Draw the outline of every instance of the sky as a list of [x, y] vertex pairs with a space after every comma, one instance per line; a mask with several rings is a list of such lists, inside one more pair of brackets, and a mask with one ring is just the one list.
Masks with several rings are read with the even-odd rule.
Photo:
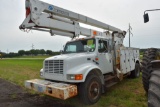
[[[160, 0], [41, 0], [46, 2], [80, 14], [82, 14], [92, 18], [113, 26], [126, 31], [128, 30], [130, 24], [132, 28], [132, 32], [133, 36], [131, 36], [131, 47], [142, 48], [149, 48], [151, 47], [160, 48], [160, 11], [148, 12], [150, 20], [148, 23], [144, 23], [143, 19], [143, 15], [145, 10], [154, 9], [160, 9]], [[46, 32], [34, 31], [33, 30], [27, 33], [20, 30], [19, 31], [19, 27], [22, 23], [25, 18], [25, 0], [0, 0], [0, 14], [1, 12], [0, 19], [0, 51], [8, 53], [11, 52], [18, 52], [18, 50], [28, 50], [32, 49], [32, 44], [34, 45], [34, 49], [42, 49], [56, 51], [62, 50], [64, 45], [67, 41], [71, 40], [70, 38], [56, 35], [57, 36], [50, 36], [50, 34]], [[124, 40], [124, 45], [127, 46], [129, 45], [129, 35], [128, 32]]]

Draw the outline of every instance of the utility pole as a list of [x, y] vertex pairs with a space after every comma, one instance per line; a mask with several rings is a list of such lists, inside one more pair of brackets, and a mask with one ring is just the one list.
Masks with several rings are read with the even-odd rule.
[[130, 22], [129, 24], [129, 29], [127, 30], [129, 33], [129, 48], [130, 46], [130, 35], [132, 35], [133, 37], [132, 31], [131, 33], [132, 27], [130, 26]]
[[32, 51], [34, 49], [34, 45], [32, 44], [31, 48], [32, 46]]

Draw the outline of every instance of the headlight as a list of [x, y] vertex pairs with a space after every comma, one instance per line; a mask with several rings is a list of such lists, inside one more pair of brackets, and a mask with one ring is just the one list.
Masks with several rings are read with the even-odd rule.
[[40, 72], [40, 76], [43, 76], [43, 69], [41, 69]]
[[83, 79], [83, 75], [81, 74], [68, 74], [67, 77], [68, 80], [82, 80]]

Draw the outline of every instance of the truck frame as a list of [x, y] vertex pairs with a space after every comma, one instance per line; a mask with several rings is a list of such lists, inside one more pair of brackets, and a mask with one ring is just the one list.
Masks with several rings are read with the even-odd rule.
[[[28, 29], [43, 31], [48, 32], [52, 35], [59, 35], [66, 36], [72, 38], [72, 41], [67, 42], [61, 55], [51, 57], [45, 59], [43, 63], [43, 67], [40, 71], [40, 77], [44, 79], [25, 80], [25, 87], [36, 91], [41, 92], [54, 97], [59, 98], [64, 100], [74, 96], [79, 95], [80, 99], [86, 104], [93, 104], [97, 102], [100, 98], [101, 94], [105, 92], [107, 88], [113, 85], [122, 80], [125, 76], [129, 76], [134, 78], [139, 77], [140, 73], [139, 54], [139, 48], [128, 48], [123, 45], [123, 39], [125, 38], [126, 32], [107, 24], [101, 22], [83, 15], [46, 3], [38, 0], [26, 0], [26, 17], [22, 24], [20, 25], [20, 29], [25, 31]], [[79, 25], [82, 23], [106, 30], [104, 33], [99, 31], [86, 28]], [[84, 38], [79, 38], [80, 35], [87, 36]]]

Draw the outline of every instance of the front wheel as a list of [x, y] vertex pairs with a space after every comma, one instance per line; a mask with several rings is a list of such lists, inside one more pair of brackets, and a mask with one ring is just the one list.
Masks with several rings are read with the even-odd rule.
[[101, 82], [98, 76], [94, 75], [88, 75], [85, 82], [80, 84], [78, 88], [80, 100], [84, 102], [86, 104], [90, 105], [96, 103], [100, 98], [102, 90], [102, 87]]

